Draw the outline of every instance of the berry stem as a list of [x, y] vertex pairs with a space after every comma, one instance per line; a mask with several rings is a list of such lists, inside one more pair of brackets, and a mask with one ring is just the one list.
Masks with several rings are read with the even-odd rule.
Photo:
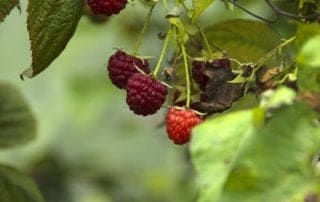
[[199, 23], [196, 23], [197, 28], [198, 28], [202, 38], [203, 39], [208, 52], [211, 57], [212, 54], [213, 53], [207, 38], [202, 28]]
[[150, 8], [145, 21], [144, 24], [144, 25], [139, 35], [139, 38], [137, 43], [134, 49], [133, 54], [134, 55], [136, 55], [137, 54], [139, 49], [141, 45], [146, 31], [149, 24], [150, 24], [151, 16], [156, 5], [156, 3], [153, 3], [153, 4]]
[[179, 42], [181, 50], [184, 63], [185, 70], [186, 84], [186, 95], [187, 93], [186, 102], [186, 108], [190, 108], [191, 92], [191, 86], [189, 70], [188, 60], [186, 51], [185, 46], [183, 42], [183, 39], [180, 39]]
[[164, 44], [161, 52], [160, 57], [156, 66], [152, 74], [153, 74], [154, 77], [157, 77], [158, 72], [159, 72], [161, 65], [165, 55], [166, 51], [167, 48], [171, 37], [172, 31], [171, 27], [168, 32], [167, 31], [166, 36]]

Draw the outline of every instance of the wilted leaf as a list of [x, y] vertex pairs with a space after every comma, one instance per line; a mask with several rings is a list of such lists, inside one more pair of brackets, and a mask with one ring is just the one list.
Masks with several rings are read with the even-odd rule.
[[0, 83], [0, 147], [4, 148], [25, 143], [35, 138], [36, 132], [36, 125], [35, 120], [33, 114], [19, 91], [14, 87], [10, 85], [4, 83]]
[[246, 20], [231, 20], [219, 23], [205, 29], [205, 32], [210, 43], [223, 50], [225, 50], [228, 55], [242, 62], [255, 62], [269, 52], [274, 48], [281, 43], [280, 36], [268, 25], [264, 23], [256, 21]]
[[28, 7], [28, 19], [27, 21], [32, 53], [32, 63], [31, 67], [23, 72], [22, 76], [32, 77], [41, 72], [50, 65], [52, 61], [56, 59], [64, 49], [75, 31], [82, 12], [83, 4], [84, 0], [30, 0]]
[[0, 21], [1, 23], [4, 19], [10, 12], [14, 7], [18, 5], [19, 1], [20, 0], [0, 0]]
[[11, 168], [7, 166], [0, 165], [0, 201], [3, 202], [43, 202], [44, 200], [42, 196], [37, 187], [31, 179], [18, 171], [15, 169]]

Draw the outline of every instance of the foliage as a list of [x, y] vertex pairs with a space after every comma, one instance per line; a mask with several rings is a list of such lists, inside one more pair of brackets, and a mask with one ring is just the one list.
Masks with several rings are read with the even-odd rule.
[[[150, 58], [141, 54], [140, 46], [147, 46], [158, 59], [151, 76], [166, 83], [171, 89], [168, 100], [168, 105], [179, 105], [196, 110], [205, 118], [204, 123], [194, 128], [190, 146], [191, 160], [196, 172], [196, 182], [199, 202], [210, 201], [318, 201], [320, 197], [319, 165], [320, 131], [319, 123], [320, 101], [320, 32], [319, 20], [320, 5], [318, 1], [293, 1], [276, 4], [272, 1], [256, 2], [262, 9], [268, 8], [275, 12], [269, 18], [258, 15], [246, 8], [253, 2], [228, 1], [198, 0], [163, 1], [141, 0], [145, 10], [150, 9], [143, 26], [141, 21], [122, 33], [131, 37], [132, 27], [142, 27], [141, 35], [128, 41], [136, 41], [137, 45], [131, 53], [137, 57]], [[31, 67], [21, 72], [21, 78], [26, 77], [32, 78], [41, 73], [59, 59], [78, 28], [83, 11], [95, 22], [109, 20], [109, 18], [99, 18], [88, 11], [84, 0], [28, 0], [27, 29], [29, 36], [32, 58]], [[3, 82], [0, 86], [0, 148], [7, 148], [25, 143], [35, 138], [36, 130], [35, 118], [23, 97], [15, 87]], [[67, 142], [57, 141], [57, 150], [61, 153], [65, 152], [70, 157], [64, 162], [52, 155], [45, 156], [46, 160], [33, 167], [38, 172], [33, 175], [38, 184], [56, 169], [59, 182], [52, 181], [57, 190], [63, 191], [68, 177], [66, 164], [72, 164], [74, 170], [81, 172], [88, 167], [98, 174], [94, 178], [94, 187], [118, 186], [111, 175], [105, 178], [102, 164], [105, 158], [112, 162], [114, 157], [104, 157], [96, 163], [90, 162], [91, 153], [87, 161], [72, 155], [75, 150], [70, 149]], [[1, 201], [43, 201], [42, 197], [33, 181], [13, 168], [0, 166]], [[97, 94], [103, 91], [100, 80], [101, 70], [93, 78], [73, 84], [76, 91], [74, 101], [80, 105], [86, 106], [85, 102], [100, 100]], [[208, 64], [226, 58], [231, 62], [230, 72], [207, 68], [204, 73], [209, 79], [204, 89], [200, 89], [191, 74], [192, 62], [196, 61]], [[231, 15], [229, 20], [215, 19], [213, 24], [210, 20], [218, 15], [212, 10], [224, 7], [219, 13], [233, 13], [237, 8], [254, 17], [250, 19], [240, 19]], [[160, 54], [153, 45], [157, 38], [153, 37], [147, 44], [144, 36], [148, 27], [153, 28], [151, 32], [155, 35], [157, 24], [162, 33], [158, 37], [164, 41]], [[87, 133], [80, 128], [85, 123], [99, 134], [99, 128], [91, 119], [101, 111], [100, 108], [84, 122], [75, 126], [63, 126], [66, 135], [71, 128], [81, 133]], [[0, 23], [4, 20], [11, 10], [20, 5], [18, 1], [0, 0]], [[70, 135], [70, 142], [83, 145], [84, 150], [87, 146], [88, 140], [83, 141]], [[116, 165], [114, 170], [120, 171], [130, 163]], [[80, 98], [79, 88], [90, 93]], [[152, 19], [151, 14], [157, 9], [157, 19]], [[79, 107], [74, 114], [81, 114], [84, 107]], [[125, 202], [128, 198], [118, 198], [119, 194], [112, 197]], [[51, 193], [42, 186], [43, 193], [47, 196]], [[285, 33], [281, 27], [284, 23], [288, 28]], [[121, 181], [126, 181], [128, 176], [120, 176]], [[87, 51], [83, 55], [90, 54], [89, 41]], [[52, 166], [46, 174], [46, 164]], [[97, 140], [92, 147], [96, 147], [101, 142]], [[64, 199], [53, 199], [63, 201], [69, 198], [67, 193]], [[106, 198], [100, 189], [101, 200]], [[125, 133], [132, 133], [130, 126]], [[94, 38], [99, 35], [92, 34], [89, 38]], [[177, 201], [187, 200], [181, 196]], [[62, 75], [69, 71], [64, 68]], [[119, 126], [125, 130], [124, 123]], [[208, 25], [205, 29], [200, 24]], [[178, 92], [178, 99], [174, 94]], [[104, 145], [99, 147], [106, 149]]]

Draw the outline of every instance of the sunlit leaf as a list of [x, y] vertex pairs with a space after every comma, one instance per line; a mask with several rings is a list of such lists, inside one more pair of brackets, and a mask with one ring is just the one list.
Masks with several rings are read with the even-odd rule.
[[192, 158], [197, 172], [198, 181], [200, 188], [200, 192], [199, 201], [203, 202], [208, 201], [217, 201], [218, 198], [229, 173], [232, 169], [232, 165], [242, 141], [253, 130], [252, 121], [252, 113], [249, 109], [248, 111], [240, 111], [223, 116], [210, 120], [208, 120], [194, 130], [191, 147]]
[[296, 39], [295, 42], [298, 53], [301, 49], [305, 44], [306, 42], [317, 35], [319, 35], [320, 33], [320, 25], [317, 23], [299, 23], [297, 27]]
[[267, 24], [258, 21], [244, 20], [231, 20], [227, 21], [221, 22], [205, 29], [205, 32], [210, 43], [222, 50], [226, 51], [228, 55], [242, 62], [255, 62], [261, 58], [269, 52], [274, 48], [281, 43], [279, 35]]
[[10, 12], [14, 7], [18, 5], [19, 1], [20, 0], [0, 0], [0, 21], [1, 23], [4, 19]]
[[207, 201], [218, 201], [227, 202], [235, 201], [239, 202], [272, 201], [303, 201], [310, 194], [319, 194], [319, 180], [314, 174], [315, 168], [312, 163], [320, 147], [320, 128], [312, 123], [316, 116], [311, 109], [303, 104], [295, 104], [278, 110], [271, 118], [267, 119], [265, 125], [260, 125], [256, 129], [253, 125], [253, 114], [251, 110], [232, 113], [209, 120], [197, 127], [194, 131], [191, 148], [193, 162], [197, 170], [200, 193], [198, 201], [202, 202]]
[[64, 49], [75, 31], [79, 20], [81, 16], [84, 1], [80, 0], [30, 0], [28, 7], [28, 19], [27, 21], [32, 53], [32, 64], [30, 68], [25, 70], [22, 74], [22, 76], [32, 77], [43, 71], [46, 68], [57, 58]]
[[3, 202], [43, 202], [44, 200], [42, 196], [37, 187], [31, 179], [15, 169], [11, 168], [7, 166], [0, 165], [0, 201]]
[[301, 67], [302, 68], [319, 68], [320, 70], [320, 34], [316, 36], [307, 41], [303, 46], [300, 51], [297, 57], [297, 61]]
[[319, 180], [314, 174], [313, 160], [319, 151], [320, 143], [320, 127], [313, 125], [312, 122], [317, 116], [307, 107], [301, 104], [297, 104], [292, 106], [281, 109], [268, 121], [264, 127], [252, 132], [239, 151], [237, 158], [233, 165], [232, 171], [229, 174], [223, 189], [221, 197], [219, 201], [226, 202], [237, 201], [241, 202], [270, 201], [292, 201], [301, 190], [304, 194], [312, 193], [320, 194], [317, 188], [319, 184]]
[[0, 147], [4, 148], [25, 143], [35, 138], [36, 134], [36, 126], [35, 119], [32, 112], [19, 91], [14, 87], [10, 85], [4, 83], [0, 83]]

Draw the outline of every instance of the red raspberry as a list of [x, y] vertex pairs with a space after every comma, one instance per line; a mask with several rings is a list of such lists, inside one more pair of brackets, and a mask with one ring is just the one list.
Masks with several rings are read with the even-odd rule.
[[173, 108], [173, 107], [168, 110], [166, 117], [166, 121], [168, 137], [176, 144], [180, 144], [181, 145], [186, 143], [189, 142], [191, 135], [191, 131], [193, 127], [201, 123], [203, 120], [201, 117], [192, 110], [188, 109], [181, 109]]
[[130, 77], [135, 73], [139, 72], [137, 68], [141, 69], [143, 71], [147, 74], [150, 73], [149, 65], [148, 62], [136, 57], [129, 55], [124, 52], [120, 50], [118, 50], [115, 54], [110, 57], [108, 64], [109, 77], [114, 85], [121, 89], [126, 87], [127, 82]]
[[88, 0], [88, 4], [94, 14], [99, 15], [101, 14], [110, 16], [113, 14], [117, 14], [123, 9], [124, 9], [127, 3], [127, 0]]
[[151, 77], [147, 75], [140, 73], [134, 73], [129, 79], [127, 83], [127, 88], [126, 86], [127, 94], [126, 101], [130, 108], [135, 114], [144, 116], [153, 114], [160, 109], [164, 102], [168, 93], [166, 87], [158, 81]]

